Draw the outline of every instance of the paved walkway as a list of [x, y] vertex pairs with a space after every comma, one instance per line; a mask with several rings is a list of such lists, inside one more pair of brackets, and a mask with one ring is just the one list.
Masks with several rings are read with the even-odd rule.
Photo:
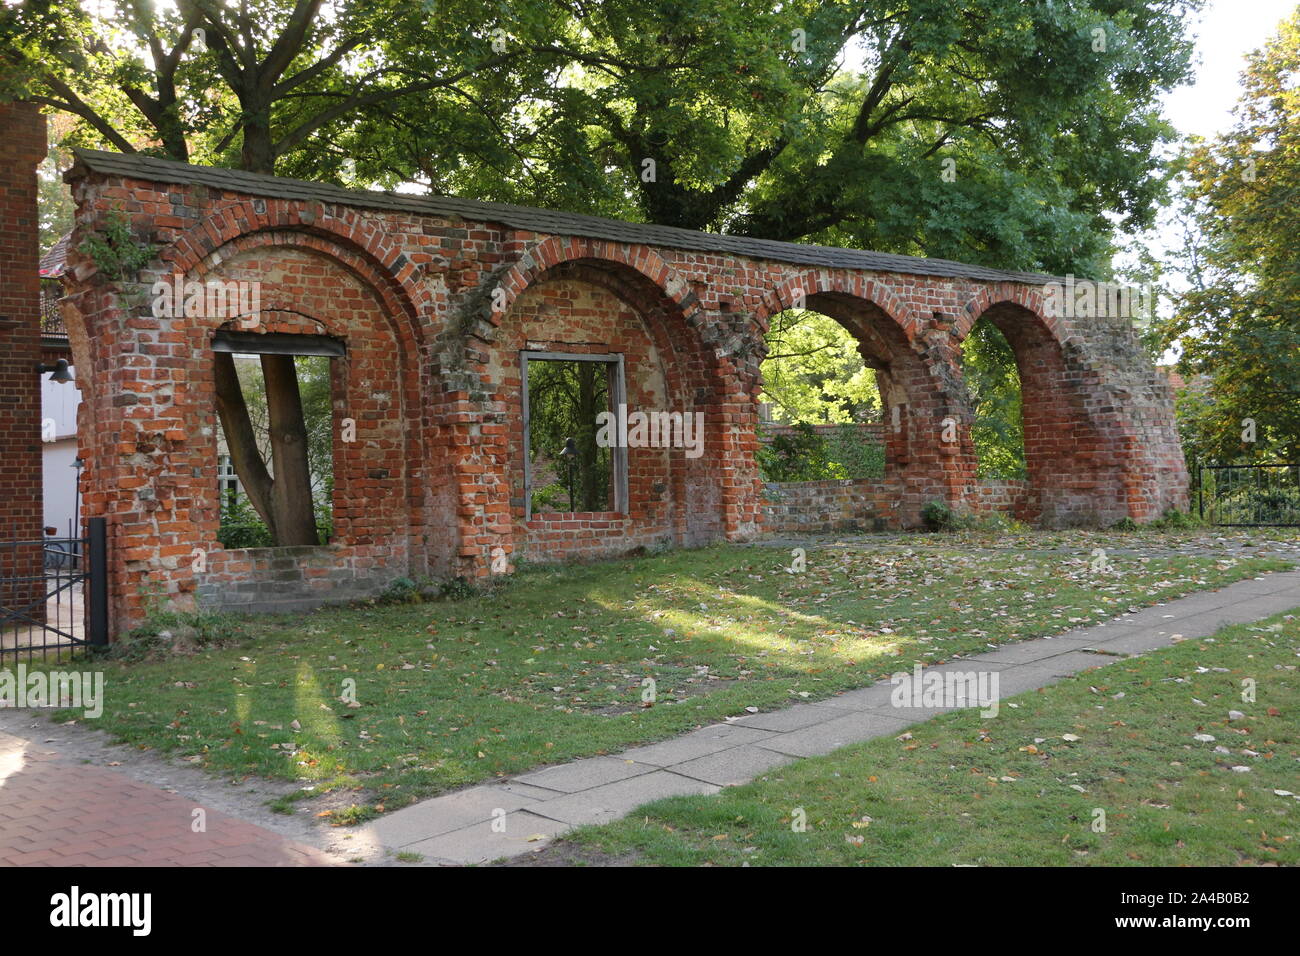
[[[453, 864], [480, 863], [537, 849], [574, 826], [616, 820], [646, 802], [670, 796], [715, 793], [725, 786], [742, 784], [767, 771], [801, 757], [826, 754], [838, 748], [900, 731], [952, 708], [896, 708], [891, 705], [892, 684], [886, 681], [819, 702], [735, 719], [656, 744], [530, 772], [498, 784], [483, 785], [424, 801], [385, 817], [370, 826], [370, 835], [390, 850], [421, 854], [426, 862]], [[928, 670], [998, 671], [1002, 699], [1052, 683], [1065, 676], [1169, 645], [1177, 639], [1207, 637], [1224, 625], [1249, 622], [1300, 606], [1300, 571], [1274, 574], [1183, 598], [1119, 617], [1108, 623], [1055, 636], [1005, 645], [983, 654], [946, 663]]]
[[77, 762], [0, 731], [0, 866], [18, 865], [159, 866], [280, 866], [327, 865], [332, 862], [325, 854], [275, 833], [211, 809], [203, 811], [205, 832], [193, 832], [196, 803], [162, 789], [132, 779], [123, 773]]

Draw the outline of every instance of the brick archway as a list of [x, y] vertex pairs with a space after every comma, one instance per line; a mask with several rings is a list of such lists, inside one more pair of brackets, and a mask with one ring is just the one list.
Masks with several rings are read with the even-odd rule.
[[491, 291], [501, 290], [502, 295], [494, 296], [489, 292], [490, 303], [489, 322], [498, 325], [517, 297], [542, 275], [565, 262], [584, 261], [639, 274], [676, 305], [684, 318], [694, 318], [701, 311], [699, 302], [686, 281], [660, 256], [652, 249], [578, 237], [565, 236], [544, 238], [528, 248], [524, 255], [497, 280], [491, 283]]
[[805, 272], [787, 278], [764, 295], [753, 322], [765, 334], [772, 316], [791, 308], [802, 307], [833, 319], [854, 337], [865, 364], [876, 372], [882, 405], [885, 452], [885, 478], [870, 492], [882, 496], [892, 517], [906, 526], [919, 524], [924, 504], [930, 500], [963, 501], [974, 476], [973, 452], [968, 429], [959, 426], [957, 442], [942, 441], [947, 417], [962, 423], [962, 408], [953, 387], [949, 352], [935, 348], [925, 335], [930, 328], [888, 282], [867, 277], [823, 272]]
[[[91, 374], [80, 377], [91, 395], [109, 383], [133, 399], [128, 407], [101, 398], [84, 402], [80, 428], [86, 501], [108, 516], [120, 541], [147, 536], [159, 542], [164, 563], [147, 568], [134, 559], [139, 550], [128, 546], [114, 569], [115, 618], [128, 621], [140, 614], [142, 582], [167, 592], [179, 606], [291, 610], [333, 596], [368, 594], [367, 580], [390, 566], [403, 574], [428, 568], [441, 528], [431, 528], [426, 474], [439, 463], [430, 457], [430, 430], [424, 397], [438, 393], [441, 385], [419, 357], [427, 350], [415, 306], [420, 290], [404, 286], [369, 254], [330, 230], [310, 232], [277, 227], [217, 240], [206, 229], [201, 240], [187, 235], [163, 250], [151, 275], [141, 274], [141, 287], [149, 290], [152, 281], [256, 281], [263, 293], [258, 333], [327, 334], [348, 344], [348, 354], [332, 363], [334, 537], [329, 546], [300, 550], [293, 580], [275, 558], [280, 549], [227, 550], [218, 543], [219, 516], [216, 421], [211, 345], [213, 332], [230, 324], [219, 317], [156, 314], [139, 296], [119, 295], [100, 300], [88, 323], [81, 320], [86, 299], [74, 295], [67, 311], [74, 355]], [[145, 353], [158, 355], [154, 370], [139, 370], [131, 355], [116, 352], [103, 334], [118, 322], [133, 328]], [[344, 441], [340, 425], [345, 418], [355, 421], [357, 441]], [[442, 564], [451, 561], [449, 541]]]
[[1081, 515], [1076, 503], [1092, 494], [1097, 488], [1112, 484], [1118, 493], [1124, 482], [1112, 451], [1121, 438], [1111, 421], [1095, 412], [1089, 396], [1096, 393], [1097, 376], [1067, 338], [1059, 321], [1043, 312], [1041, 295], [1015, 294], [1015, 290], [986, 290], [970, 302], [959, 327], [961, 343], [980, 320], [993, 323], [1012, 349], [1019, 374], [1027, 488], [1020, 516], [1054, 526], [1084, 523], [1095, 518]]
[[771, 316], [795, 307], [816, 295], [831, 293], [871, 304], [900, 329], [909, 344], [913, 343], [922, 325], [913, 311], [897, 294], [884, 283], [862, 275], [804, 271], [785, 278], [774, 287], [764, 292], [753, 318], [758, 336], [766, 335]]
[[[496, 282], [491, 287], [513, 289], [492, 312], [491, 331], [479, 330], [480, 347], [474, 367], [490, 397], [484, 412], [505, 427], [492, 427], [477, 453], [462, 460], [461, 491], [487, 495], [495, 519], [485, 523], [476, 550], [501, 548], [507, 554], [542, 546], [551, 554], [578, 556], [657, 545], [702, 543], [736, 531], [742, 496], [721, 472], [738, 457], [731, 451], [743, 434], [730, 425], [729, 410], [741, 385], [730, 364], [706, 342], [709, 320], [683, 282], [676, 281], [653, 256], [601, 258], [601, 244], [571, 243], [545, 256], [551, 265], [534, 264]], [[558, 519], [539, 517], [525, 523], [518, 474], [524, 452], [517, 363], [523, 347], [548, 351], [624, 354], [629, 387], [628, 410], [698, 412], [705, 417], [705, 452], [700, 458], [680, 460], [680, 449], [665, 454], [647, 449], [629, 449], [630, 512]], [[646, 407], [650, 394], [634, 380], [646, 372], [647, 361], [662, 380], [664, 391]], [[535, 301], [549, 296], [565, 304], [553, 310], [562, 321], [547, 322], [545, 306]], [[489, 473], [510, 476], [505, 482], [472, 479], [486, 463]], [[602, 323], [566, 318], [575, 309], [580, 315], [602, 314]], [[750, 509], [741, 520], [756, 527], [757, 515]]]
[[366, 280], [382, 298], [391, 315], [402, 315], [410, 323], [412, 339], [422, 339], [417, 317], [433, 306], [428, 290], [413, 281], [418, 271], [410, 259], [376, 229], [373, 221], [352, 210], [335, 208], [328, 217], [320, 204], [301, 205], [281, 200], [242, 200], [220, 217], [213, 217], [181, 234], [159, 253], [160, 260], [182, 274], [207, 271], [233, 250], [241, 250], [259, 245], [280, 244], [312, 249], [332, 258]]

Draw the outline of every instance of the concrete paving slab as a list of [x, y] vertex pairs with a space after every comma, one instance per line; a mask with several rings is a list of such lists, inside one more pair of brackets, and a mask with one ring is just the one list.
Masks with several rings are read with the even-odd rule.
[[657, 770], [651, 773], [605, 785], [532, 805], [530, 811], [557, 821], [573, 825], [604, 823], [620, 818], [643, 804], [672, 796], [711, 794], [722, 789], [717, 785], [679, 775], [669, 771]]
[[1099, 625], [1085, 628], [1079, 628], [1042, 640], [1049, 641], [1053, 644], [1069, 645], [1068, 649], [1076, 649], [1080, 646], [1088, 646], [1110, 636], [1118, 636], [1123, 633], [1139, 629], [1135, 626], [1115, 625], [1103, 627]]
[[1300, 595], [1292, 590], [1262, 595], [1253, 595], [1243, 602], [1228, 609], [1233, 612], [1247, 615], [1238, 621], [1253, 620], [1295, 610], [1300, 606]]
[[548, 799], [561, 795], [564, 791], [559, 791], [530, 784], [524, 784], [514, 780], [494, 785], [499, 789], [509, 793], [517, 794], [537, 800]]
[[871, 710], [890, 707], [890, 699], [895, 687], [887, 681], [866, 687], [846, 692], [819, 702], [820, 706], [841, 710], [857, 711], [862, 710]]
[[543, 847], [555, 837], [572, 828], [568, 824], [523, 811], [515, 811], [504, 818], [504, 832], [495, 831], [490, 821], [443, 834], [405, 847], [403, 852], [420, 854], [426, 861], [467, 865], [486, 863], [500, 858], [514, 856]]
[[746, 744], [684, 762], [673, 766], [672, 772], [720, 786], [735, 786], [747, 783], [769, 770], [792, 762], [794, 758], [788, 755]]
[[949, 660], [942, 664], [934, 665], [923, 669], [928, 672], [932, 671], [940, 673], [953, 672], [983, 671], [992, 672], [1003, 670], [1015, 665], [1008, 662], [992, 660], [992, 655], [973, 655], [973, 656]]
[[826, 706], [827, 702], [823, 701], [816, 704], [799, 704], [784, 710], [746, 716], [730, 722], [735, 725], [779, 732], [788, 732], [843, 716], [841, 710], [834, 707]]
[[1051, 683], [1061, 678], [1082, 672], [1091, 668], [1107, 666], [1121, 659], [1113, 656], [1074, 651], [1067, 654], [1035, 662], [1028, 662], [1000, 673], [1000, 695], [1006, 697]]
[[975, 659], [992, 663], [1000, 662], [1015, 665], [1043, 660], [1077, 650], [1078, 642], [1048, 642], [1040, 640], [1030, 641], [1001, 645], [992, 650], [980, 652]]
[[1288, 591], [1300, 587], [1300, 576], [1290, 573], [1269, 574], [1263, 577], [1247, 580], [1233, 585], [1234, 591], [1252, 595], [1274, 593]]
[[477, 822], [490, 821], [494, 811], [501, 810], [508, 812], [536, 802], [535, 798], [505, 791], [497, 786], [479, 786], [423, 801], [381, 817], [370, 823], [370, 832], [386, 847], [400, 848], [427, 838], [460, 829]]
[[671, 740], [626, 751], [620, 755], [623, 759], [633, 760], [638, 764], [654, 767], [670, 767], [675, 764], [743, 744], [759, 742], [772, 736], [771, 731], [732, 724], [712, 725]]
[[866, 711], [855, 711], [835, 720], [788, 733], [777, 735], [756, 745], [762, 748], [797, 757], [820, 756], [845, 746], [877, 737], [900, 733], [917, 721]]
[[512, 778], [512, 782], [541, 787], [566, 794], [577, 792], [650, 772], [653, 766], [638, 765], [629, 758], [621, 757], [598, 757], [582, 759], [569, 764], [553, 766]]

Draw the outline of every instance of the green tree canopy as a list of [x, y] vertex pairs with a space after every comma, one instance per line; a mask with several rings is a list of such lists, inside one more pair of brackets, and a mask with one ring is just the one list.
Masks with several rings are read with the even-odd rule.
[[28, 0], [0, 8], [1, 95], [23, 96], [79, 117], [78, 142], [355, 185], [422, 183], [431, 190], [752, 235], [942, 256], [1005, 267], [1104, 273], [1114, 213], [1127, 231], [1148, 225], [1164, 188], [1153, 149], [1172, 134], [1158, 114], [1157, 97], [1189, 74], [1185, 15], [1203, 0], [1076, 0], [1068, 3], [974, 0], [525, 0], [492, 7], [464, 0], [266, 0], [255, 5], [186, 0], [162, 8], [151, 0]]
[[[1191, 382], [1179, 403], [1188, 457], [1226, 461], [1267, 454], [1300, 461], [1300, 245], [1300, 104], [1300, 13], [1299, 9], [1263, 49], [1250, 56], [1243, 78], [1244, 90], [1231, 131], [1211, 142], [1198, 144], [1187, 154], [1185, 201], [1199, 240], [1184, 249], [1175, 265], [1190, 279], [1190, 289], [1179, 297], [1174, 318], [1165, 326], [1166, 344], [1181, 350], [1179, 369]], [[1255, 424], [1256, 443], [1243, 441], [1247, 418]]]
[[773, 317], [766, 339], [768, 352], [762, 366], [763, 400], [772, 403], [775, 417], [782, 422], [815, 424], [860, 422], [876, 419], [881, 408], [873, 370], [865, 366], [853, 336], [834, 319], [809, 310], [789, 309]]

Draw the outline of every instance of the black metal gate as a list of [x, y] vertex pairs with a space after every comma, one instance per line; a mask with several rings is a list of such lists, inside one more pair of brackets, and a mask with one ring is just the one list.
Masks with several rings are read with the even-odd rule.
[[53, 538], [0, 541], [0, 667], [17, 660], [54, 659], [70, 656], [87, 647], [105, 646], [108, 641], [107, 539], [105, 518], [89, 518], [85, 538]]
[[1198, 470], [1198, 509], [1203, 519], [1215, 525], [1241, 527], [1261, 527], [1265, 526], [1300, 527], [1300, 463], [1266, 463], [1240, 465], [1203, 465]]

